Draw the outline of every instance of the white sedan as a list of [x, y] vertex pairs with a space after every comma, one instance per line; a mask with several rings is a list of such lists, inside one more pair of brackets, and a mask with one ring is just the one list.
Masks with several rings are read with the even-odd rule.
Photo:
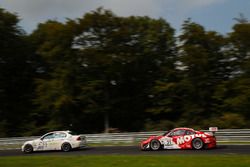
[[30, 153], [34, 151], [38, 151], [57, 150], [61, 150], [65, 152], [67, 152], [71, 150], [71, 149], [85, 147], [86, 145], [86, 137], [81, 135], [76, 135], [74, 134], [70, 131], [53, 131], [55, 132], [50, 132], [37, 139], [25, 142], [22, 147], [22, 151], [26, 153]]

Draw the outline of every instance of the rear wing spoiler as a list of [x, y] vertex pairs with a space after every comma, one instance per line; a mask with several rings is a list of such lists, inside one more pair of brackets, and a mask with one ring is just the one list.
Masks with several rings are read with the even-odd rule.
[[215, 132], [217, 132], [218, 131], [218, 127], [209, 127], [209, 132], [211, 132], [214, 136]]
[[209, 127], [209, 131], [212, 132], [217, 132], [218, 131], [218, 127]]

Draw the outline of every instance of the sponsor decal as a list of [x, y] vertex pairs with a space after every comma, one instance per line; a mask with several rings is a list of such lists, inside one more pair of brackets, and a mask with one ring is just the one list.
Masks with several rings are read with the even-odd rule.
[[213, 132], [217, 132], [218, 131], [218, 127], [209, 127], [209, 131]]
[[162, 144], [165, 146], [168, 146], [174, 144], [173, 140], [171, 139], [173, 138], [168, 137], [164, 136], [166, 137], [163, 137], [159, 140], [161, 143]]
[[185, 142], [184, 138], [183, 137], [179, 137], [178, 139], [177, 137], [177, 145], [182, 144]]
[[40, 142], [33, 147], [36, 147], [37, 145], [37, 150], [43, 150], [44, 149], [44, 145], [42, 141], [38, 141]]
[[207, 136], [204, 134], [196, 134], [192, 135], [188, 135], [182, 136], [178, 138], [177, 139], [177, 145], [184, 144], [182, 143], [188, 142], [197, 137], [201, 137], [204, 138]]

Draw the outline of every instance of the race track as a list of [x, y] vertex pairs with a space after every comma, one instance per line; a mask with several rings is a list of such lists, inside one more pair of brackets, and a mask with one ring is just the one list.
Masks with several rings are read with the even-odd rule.
[[58, 155], [79, 155], [77, 156], [83, 155], [81, 156], [88, 155], [183, 155], [191, 154], [196, 155], [208, 155], [217, 154], [224, 155], [245, 154], [249, 154], [250, 156], [250, 145], [221, 145], [216, 148], [217, 149], [203, 150], [171, 150], [149, 151], [142, 151], [136, 146], [108, 146], [94, 147], [90, 147], [78, 150], [74, 150], [70, 152], [52, 151], [40, 152], [36, 152], [29, 154], [25, 154], [20, 151], [22, 150], [1, 150], [0, 152], [0, 156], [37, 156]]

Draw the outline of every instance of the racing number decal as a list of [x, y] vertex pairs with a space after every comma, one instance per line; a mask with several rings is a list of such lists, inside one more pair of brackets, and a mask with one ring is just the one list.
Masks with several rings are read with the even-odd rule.
[[164, 143], [164, 145], [168, 146], [172, 145], [172, 140], [166, 140]]
[[165, 146], [169, 146], [173, 145], [173, 143], [172, 138], [167, 137], [163, 137], [161, 140], [162, 144]]
[[44, 146], [43, 142], [44, 143], [45, 142], [41, 141], [38, 143], [37, 150], [43, 150]]
[[46, 148], [48, 147], [48, 141], [45, 141], [43, 144], [45, 149]]

